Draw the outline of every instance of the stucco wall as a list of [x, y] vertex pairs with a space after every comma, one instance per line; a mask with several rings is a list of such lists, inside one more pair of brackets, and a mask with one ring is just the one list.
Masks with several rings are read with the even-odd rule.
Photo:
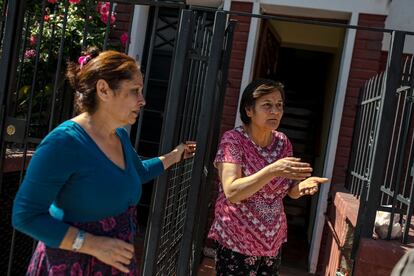
[[[409, 31], [414, 32], [414, 0], [393, 0], [390, 5], [389, 9], [389, 13], [385, 22], [385, 28], [398, 30]], [[405, 45], [404, 49], [404, 53], [410, 54], [414, 54], [414, 36], [407, 36]], [[383, 41], [382, 49], [385, 51], [388, 51], [390, 40], [390, 36], [385, 34]]]

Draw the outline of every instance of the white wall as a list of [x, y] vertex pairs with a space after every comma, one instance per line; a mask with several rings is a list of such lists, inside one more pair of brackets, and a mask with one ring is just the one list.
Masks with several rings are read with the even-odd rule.
[[135, 5], [134, 10], [133, 20], [131, 30], [131, 34], [130, 43], [128, 51], [128, 55], [134, 58], [141, 63], [145, 41], [146, 32], [148, 17], [149, 10], [149, 6]]
[[[414, 32], [414, 0], [393, 0], [390, 5], [389, 14], [386, 20], [385, 24], [385, 28], [398, 30], [409, 31]], [[404, 49], [404, 53], [414, 54], [414, 36], [406, 36], [406, 41]], [[390, 35], [384, 36], [382, 49], [388, 52], [390, 40]]]
[[[377, 14], [387, 15], [389, 7], [390, 0], [234, 0], [236, 1], [249, 2], [253, 2], [262, 4], [277, 5], [283, 5], [293, 7], [327, 10], [333, 11], [350, 12]], [[398, 1], [398, 0], [394, 0], [391, 2]]]

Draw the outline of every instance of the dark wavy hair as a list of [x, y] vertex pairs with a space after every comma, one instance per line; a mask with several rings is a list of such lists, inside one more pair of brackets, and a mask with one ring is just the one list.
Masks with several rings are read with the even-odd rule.
[[274, 92], [276, 90], [280, 92], [283, 101], [285, 101], [285, 95], [284, 86], [281, 82], [277, 82], [269, 79], [258, 79], [253, 81], [248, 85], [246, 87], [243, 92], [240, 104], [239, 110], [241, 119], [243, 123], [247, 125], [250, 124], [251, 120], [247, 115], [246, 109], [254, 107], [256, 100], [264, 95]]
[[98, 48], [92, 47], [81, 53], [83, 56], [87, 56], [87, 61], [81, 66], [80, 64], [73, 62], [68, 62], [66, 76], [72, 88], [76, 91], [75, 100], [75, 108], [78, 113], [87, 112], [92, 114], [97, 110], [98, 104], [96, 93], [96, 85], [99, 79], [105, 80], [113, 91], [119, 88], [121, 81], [126, 80], [131, 80], [136, 74], [140, 74], [139, 64], [131, 57], [123, 53], [115, 51], [106, 51], [100, 52]]

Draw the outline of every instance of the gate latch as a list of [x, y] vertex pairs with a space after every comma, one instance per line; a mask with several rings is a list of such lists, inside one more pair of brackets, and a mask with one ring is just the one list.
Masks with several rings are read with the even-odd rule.
[[5, 123], [4, 139], [6, 142], [23, 143], [24, 143], [26, 120], [24, 119], [17, 118], [11, 117], [7, 117]]

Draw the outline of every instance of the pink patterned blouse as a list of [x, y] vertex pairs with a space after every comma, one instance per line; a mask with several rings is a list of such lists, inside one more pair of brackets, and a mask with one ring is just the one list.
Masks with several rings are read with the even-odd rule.
[[[275, 178], [252, 196], [238, 203], [234, 204], [227, 200], [224, 194], [221, 183], [219, 181], [219, 194], [215, 206], [215, 217], [208, 236], [218, 242], [223, 246], [245, 255], [254, 256], [276, 256], [282, 244], [287, 241], [287, 223], [282, 200], [291, 186], [292, 181], [282, 178]], [[243, 177], [253, 174], [273, 162], [284, 157], [292, 156], [292, 146], [286, 135], [280, 132], [274, 131], [273, 141], [268, 147], [263, 148], [255, 144], [249, 137], [241, 126], [232, 130], [225, 132], [221, 140], [214, 163], [232, 163], [241, 165]]]

